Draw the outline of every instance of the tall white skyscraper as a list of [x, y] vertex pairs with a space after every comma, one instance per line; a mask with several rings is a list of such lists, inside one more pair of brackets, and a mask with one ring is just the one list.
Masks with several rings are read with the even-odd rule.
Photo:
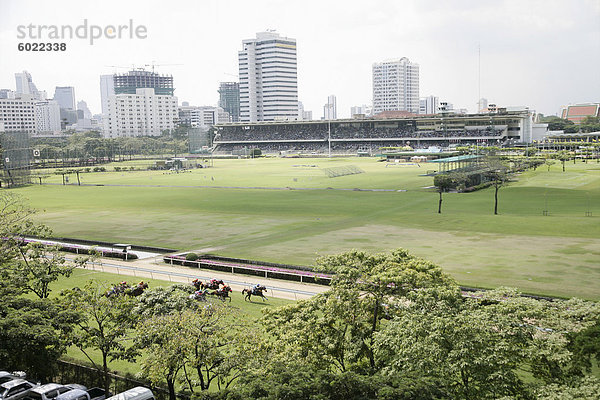
[[240, 113], [240, 121], [249, 122], [283, 120], [295, 120], [298, 116], [297, 67], [296, 48], [296, 39], [281, 37], [277, 32], [269, 31], [258, 33], [255, 39], [243, 40], [243, 50], [238, 52], [239, 63]]
[[59, 104], [60, 108], [67, 109], [76, 110], [75, 101], [75, 96], [74, 87], [55, 87], [54, 100]]
[[337, 107], [336, 96], [334, 95], [329, 95], [327, 101], [323, 108], [324, 115], [323, 119], [326, 120], [330, 120], [337, 119]]
[[419, 113], [419, 65], [415, 63], [411, 63], [406, 56], [398, 60], [386, 61], [379, 63], [374, 63], [372, 68], [373, 82], [373, 112], [376, 114], [388, 110], [408, 111], [414, 113]]
[[53, 100], [45, 100], [36, 102], [34, 107], [36, 119], [36, 128], [38, 133], [53, 134], [61, 131], [60, 108], [59, 104]]

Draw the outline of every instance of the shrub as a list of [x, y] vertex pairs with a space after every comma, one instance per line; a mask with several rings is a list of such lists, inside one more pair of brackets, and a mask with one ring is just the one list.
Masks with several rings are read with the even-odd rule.
[[130, 168], [130, 171], [134, 171], [135, 169], [134, 165], [133, 167], [132, 165]]
[[114, 169], [117, 173], [118, 172], [121, 170], [121, 167], [117, 166], [115, 166]]
[[91, 171], [91, 168], [87, 167], [88, 168], [84, 168], [84, 170], [87, 174], [88, 173]]
[[198, 254], [191, 252], [186, 254], [186, 260], [189, 261], [195, 261], [199, 258]]

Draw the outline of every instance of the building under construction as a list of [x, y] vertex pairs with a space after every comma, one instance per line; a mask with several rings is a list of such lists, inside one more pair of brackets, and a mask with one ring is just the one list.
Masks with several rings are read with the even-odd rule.
[[4, 132], [0, 134], [0, 152], [2, 153], [0, 179], [2, 186], [12, 187], [25, 185], [31, 183], [31, 165], [34, 155], [34, 151], [30, 146], [30, 137], [28, 133], [22, 132]]
[[143, 70], [135, 70], [122, 74], [115, 74], [113, 77], [115, 94], [136, 94], [136, 89], [141, 88], [153, 88], [156, 95], [168, 95], [173, 96], [174, 92], [173, 81], [173, 77], [170, 75], [161, 75], [157, 73]]

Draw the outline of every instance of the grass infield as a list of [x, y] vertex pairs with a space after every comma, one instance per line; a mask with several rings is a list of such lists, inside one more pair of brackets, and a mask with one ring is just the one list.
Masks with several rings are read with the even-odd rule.
[[[41, 210], [36, 219], [49, 225], [58, 236], [171, 247], [187, 250], [204, 250], [223, 255], [278, 262], [311, 265], [317, 256], [356, 248], [371, 251], [384, 251], [400, 247], [439, 264], [462, 284], [483, 287], [514, 286], [525, 292], [548, 295], [600, 300], [600, 164], [567, 163], [564, 174], [559, 162], [548, 171], [545, 166], [522, 174], [499, 192], [499, 215], [493, 215], [493, 188], [465, 194], [448, 193], [443, 196], [442, 214], [437, 214], [438, 193], [429, 189], [434, 179], [422, 174], [436, 167], [427, 164], [402, 166], [377, 162], [374, 158], [318, 159], [270, 159], [214, 160], [214, 167], [179, 174], [159, 171], [80, 173], [81, 183], [100, 186], [61, 186], [62, 176], [52, 176], [44, 181], [58, 185], [35, 185], [14, 190], [29, 199], [31, 206]], [[353, 165], [366, 172], [329, 179], [322, 169]], [[355, 189], [384, 189], [389, 191], [360, 191]], [[77, 182], [75, 175], [70, 176], [70, 183]]]

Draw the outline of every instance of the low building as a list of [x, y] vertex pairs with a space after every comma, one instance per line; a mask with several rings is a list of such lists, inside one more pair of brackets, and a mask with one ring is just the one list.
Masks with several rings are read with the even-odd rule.
[[563, 108], [561, 114], [561, 119], [566, 119], [575, 123], [576, 124], [580, 124], [583, 120], [589, 116], [592, 117], [600, 117], [600, 103], [585, 103], [581, 104], [570, 105]]

